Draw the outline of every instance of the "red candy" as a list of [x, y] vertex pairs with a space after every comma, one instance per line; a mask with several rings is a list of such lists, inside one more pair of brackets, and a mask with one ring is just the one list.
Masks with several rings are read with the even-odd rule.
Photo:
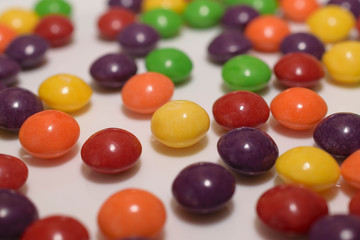
[[348, 206], [349, 210], [350, 215], [351, 214], [360, 215], [360, 191], [358, 192], [353, 196], [352, 196]]
[[251, 92], [245, 91], [235, 91], [224, 95], [215, 101], [212, 108], [212, 111], [216, 122], [223, 127], [228, 130], [244, 126], [253, 127], [261, 124], [266, 122], [269, 117], [270, 109], [268, 105], [265, 101], [261, 96]]
[[358, 31], [359, 35], [360, 33], [360, 16], [359, 16], [356, 23], [356, 27]]
[[28, 169], [24, 162], [17, 158], [9, 155], [4, 154], [0, 154], [0, 188], [7, 188], [16, 190], [20, 188], [20, 187], [24, 185], [28, 177]]

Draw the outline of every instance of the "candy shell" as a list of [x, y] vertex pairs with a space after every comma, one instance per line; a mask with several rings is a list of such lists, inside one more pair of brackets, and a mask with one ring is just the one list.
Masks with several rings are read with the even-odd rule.
[[4, 24], [13, 29], [16, 33], [21, 34], [31, 34], [38, 23], [39, 19], [39, 17], [37, 13], [36, 12], [29, 9], [17, 7], [13, 7], [15, 8], [11, 8], [7, 9], [0, 14], [0, 24]]
[[305, 22], [308, 17], [316, 10], [321, 6], [317, 0], [281, 0], [280, 3], [281, 9], [287, 19], [297, 22]]
[[17, 190], [23, 186], [27, 180], [28, 176], [28, 168], [26, 164], [24, 162], [17, 158], [13, 156], [4, 154], [0, 154], [0, 188], [5, 188]]
[[360, 189], [360, 174], [359, 176], [360, 168], [360, 150], [357, 150], [350, 155], [342, 162], [341, 167], [341, 174], [342, 176], [346, 181], [348, 183], [354, 187], [358, 189]]

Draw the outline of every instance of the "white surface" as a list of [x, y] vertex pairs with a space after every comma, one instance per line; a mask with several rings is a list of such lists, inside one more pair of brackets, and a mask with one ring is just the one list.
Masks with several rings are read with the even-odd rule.
[[[235, 175], [237, 180], [235, 195], [228, 207], [218, 213], [204, 216], [194, 216], [179, 209], [174, 203], [170, 188], [173, 180], [180, 170], [192, 163], [200, 161], [209, 161], [222, 164], [216, 149], [217, 141], [223, 132], [214, 122], [211, 110], [213, 102], [228, 91], [223, 85], [221, 77], [221, 66], [210, 63], [206, 57], [206, 48], [211, 39], [217, 35], [221, 29], [217, 27], [206, 30], [192, 30], [185, 27], [177, 38], [161, 41], [157, 47], [172, 46], [184, 51], [192, 60], [194, 65], [191, 80], [177, 87], [172, 99], [184, 99], [196, 102], [207, 111], [211, 119], [211, 127], [206, 137], [198, 145], [185, 149], [171, 149], [163, 146], [152, 139], [150, 129], [150, 117], [131, 113], [123, 108], [119, 91], [106, 91], [94, 86], [89, 73], [89, 67], [95, 59], [106, 53], [120, 51], [116, 42], [104, 42], [97, 37], [96, 21], [98, 17], [107, 7], [105, 0], [69, 0], [73, 5], [75, 30], [73, 42], [69, 46], [48, 51], [46, 64], [37, 69], [21, 72], [19, 76], [19, 86], [27, 88], [36, 93], [40, 83], [50, 76], [59, 73], [70, 73], [82, 78], [92, 86], [94, 91], [89, 106], [73, 115], [81, 127], [80, 139], [74, 149], [67, 155], [57, 160], [38, 160], [27, 155], [21, 148], [16, 135], [0, 131], [0, 152], [15, 156], [25, 161], [29, 168], [29, 177], [25, 186], [21, 189], [35, 204], [39, 211], [40, 217], [56, 214], [66, 214], [77, 218], [86, 226], [91, 235], [91, 239], [104, 239], [99, 232], [96, 221], [97, 213], [101, 205], [111, 194], [129, 187], [141, 188], [150, 191], [161, 199], [165, 205], [168, 217], [161, 240], [191, 240], [199, 239], [216, 240], [224, 238], [228, 240], [243, 239], [258, 239], [279, 240], [288, 238], [267, 230], [260, 224], [255, 212], [255, 205], [258, 198], [263, 192], [279, 183], [274, 170], [264, 176], [251, 178]], [[83, 164], [80, 155], [80, 148], [89, 136], [97, 131], [108, 127], [116, 127], [125, 129], [136, 135], [142, 143], [143, 151], [138, 165], [131, 170], [121, 174], [110, 176], [94, 173]], [[324, 98], [328, 105], [328, 114], [343, 111], [359, 113], [360, 109], [359, 87], [347, 87], [336, 85], [324, 79], [321, 84], [314, 89]], [[271, 115], [269, 119], [261, 128], [271, 135], [278, 145], [280, 154], [291, 148], [303, 145], [313, 146], [312, 131], [297, 132], [286, 129], [278, 125]], [[356, 191], [340, 181], [338, 185], [324, 194], [328, 201], [330, 213], [347, 212], [347, 206], [351, 195]], [[268, 87], [259, 93], [269, 104], [275, 95], [284, 89], [274, 82], [274, 75]], [[31, 8], [34, 4], [35, 0], [0, 0], [0, 10], [15, 6]], [[255, 52], [249, 52], [264, 59], [272, 68], [280, 54], [262, 54]], [[143, 59], [138, 59], [138, 73], [146, 72]], [[305, 29], [305, 26], [293, 26], [294, 30]]]

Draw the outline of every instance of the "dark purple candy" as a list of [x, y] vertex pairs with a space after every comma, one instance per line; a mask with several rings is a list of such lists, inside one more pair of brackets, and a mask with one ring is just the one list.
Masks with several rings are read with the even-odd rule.
[[120, 45], [125, 52], [131, 55], [135, 56], [140, 57], [144, 56], [156, 47], [156, 45], [159, 40], [160, 36], [158, 32], [152, 27], [148, 25], [140, 23], [131, 24], [124, 28], [118, 36], [117, 40]]
[[16, 83], [18, 74], [20, 71], [20, 67], [18, 63], [5, 55], [0, 55], [0, 82], [4, 84], [5, 85], [11, 85], [15, 83]]
[[247, 175], [259, 175], [266, 172], [272, 168], [279, 154], [277, 145], [269, 135], [259, 129], [250, 127], [241, 127], [230, 131], [221, 136], [217, 144], [218, 153], [224, 162], [235, 171]]
[[320, 121], [314, 130], [313, 137], [316, 144], [324, 150], [335, 157], [346, 157], [360, 148], [360, 115], [352, 113], [335, 113], [328, 116]]
[[226, 205], [232, 197], [235, 191], [235, 178], [227, 169], [218, 164], [207, 162], [201, 162], [192, 164], [182, 170], [175, 178], [172, 185], [172, 192], [175, 199], [179, 204], [180, 206], [189, 211], [197, 213], [209, 213], [218, 210]]
[[109, 0], [108, 2], [108, 6], [113, 7], [121, 7], [126, 8], [134, 12], [135, 13], [140, 13], [141, 11], [142, 1], [144, 0]]
[[104, 87], [113, 88], [121, 88], [126, 82], [129, 78], [136, 74], [137, 70], [137, 66], [133, 58], [132, 58], [126, 54], [116, 53], [107, 54], [99, 58], [91, 65], [90, 70], [91, 75], [98, 84]]
[[323, 54], [324, 54], [325, 50], [324, 44], [315, 36], [313, 34], [302, 32], [297, 32], [299, 33], [294, 33], [290, 34], [283, 39], [280, 45], [280, 51], [284, 54], [290, 53], [293, 52], [304, 52], [312, 55], [319, 59], [321, 59]]
[[49, 48], [49, 43], [43, 38], [37, 35], [21, 35], [14, 39], [5, 50], [5, 54], [7, 55], [12, 59], [19, 63], [22, 68], [31, 68], [35, 67], [39, 65], [44, 61], [46, 52]]
[[228, 28], [242, 30], [245, 28], [250, 21], [259, 16], [259, 12], [253, 8], [249, 6], [245, 5], [235, 5], [237, 6], [228, 7], [225, 12], [223, 16], [222, 15], [221, 23], [223, 27]]
[[316, 221], [311, 227], [309, 233], [309, 240], [356, 240], [360, 239], [360, 217], [356, 215], [337, 214], [335, 215], [325, 216]]
[[348, 10], [353, 14], [355, 18], [358, 18], [360, 15], [360, 1], [358, 0], [331, 0], [327, 2], [328, 6], [330, 4], [338, 5]]
[[244, 35], [240, 32], [232, 31], [225, 31], [213, 39], [210, 43], [208, 47], [208, 55], [211, 60], [215, 62], [222, 63], [226, 62], [226, 61], [235, 56], [246, 53], [247, 51], [251, 49], [252, 45], [249, 39]]
[[34, 94], [29, 90], [17, 87], [11, 87], [0, 91], [0, 128], [11, 131], [17, 132], [25, 120], [32, 115], [43, 110], [44, 110], [43, 104], [39, 97]]
[[17, 239], [31, 223], [38, 219], [38, 213], [37, 209], [30, 199], [18, 192], [14, 190], [8, 189], [0, 189], [0, 239]]

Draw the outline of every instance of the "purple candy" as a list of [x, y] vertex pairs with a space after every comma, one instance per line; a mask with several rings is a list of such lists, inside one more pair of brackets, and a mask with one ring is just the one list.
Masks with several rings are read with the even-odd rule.
[[259, 12], [253, 8], [249, 6], [245, 5], [235, 5], [237, 6], [228, 7], [225, 12], [221, 20], [221, 23], [223, 27], [228, 28], [242, 30], [245, 28], [250, 21], [259, 16]]
[[242, 127], [240, 128], [234, 129], [224, 134], [219, 140], [217, 144], [218, 153], [224, 162], [235, 171], [247, 175], [259, 175], [266, 172], [272, 168], [279, 154], [277, 145], [269, 135], [259, 129], [250, 127]]
[[0, 239], [17, 239], [31, 223], [38, 219], [38, 212], [34, 204], [26, 197], [20, 193], [14, 190], [8, 189], [0, 189]]
[[183, 169], [176, 177], [172, 185], [172, 192], [175, 199], [181, 207], [191, 212], [198, 213], [206, 213], [213, 212], [221, 208], [230, 201], [235, 191], [235, 178], [227, 169], [218, 164], [207, 162], [199, 162], [191, 165]]
[[160, 37], [159, 33], [152, 27], [148, 25], [140, 23], [134, 23], [124, 28], [118, 36], [117, 40], [120, 45], [125, 52], [131, 55], [139, 57], [145, 56], [149, 52], [154, 49]]
[[360, 239], [360, 216], [354, 215], [336, 214], [338, 215], [332, 215], [323, 217], [316, 221], [311, 227], [309, 233], [309, 240], [356, 240]]
[[0, 81], [0, 91], [6, 88], [7, 87], [4, 83]]
[[109, 0], [108, 2], [108, 6], [113, 7], [121, 7], [126, 8], [134, 12], [135, 13], [139, 13], [141, 12], [142, 0]]
[[9, 56], [12, 59], [19, 63], [22, 68], [31, 68], [35, 67], [39, 65], [44, 61], [46, 52], [49, 48], [49, 43], [43, 38], [39, 36], [35, 35], [21, 35], [13, 40], [5, 50], [5, 54]]
[[222, 33], [213, 39], [210, 43], [208, 47], [208, 55], [211, 60], [215, 62], [222, 63], [226, 62], [226, 61], [235, 56], [245, 53], [251, 49], [252, 45], [250, 41], [241, 32], [231, 31], [227, 31]]
[[25, 120], [32, 115], [43, 110], [43, 106], [42, 102], [39, 97], [34, 94], [30, 91], [22, 88], [16, 87], [11, 87], [0, 91], [0, 128], [5, 130], [17, 132]]
[[315, 36], [313, 34], [302, 32], [297, 32], [299, 33], [294, 33], [290, 34], [283, 39], [280, 45], [280, 51], [284, 54], [290, 53], [293, 52], [304, 52], [312, 55], [319, 59], [321, 59], [323, 54], [324, 54], [325, 50], [324, 44]]
[[358, 0], [331, 0], [327, 2], [328, 6], [330, 4], [338, 5], [348, 10], [353, 14], [355, 18], [358, 18], [360, 15], [360, 1]]
[[109, 54], [104, 55], [99, 58], [91, 65], [90, 70], [91, 75], [98, 84], [104, 87], [113, 88], [121, 88], [126, 82], [129, 78], [136, 74], [137, 70], [137, 66], [133, 58], [125, 54], [117, 53]]
[[349, 155], [360, 148], [360, 115], [352, 113], [335, 113], [326, 117], [320, 121], [314, 130], [313, 134], [313, 138], [317, 145], [327, 152], [335, 157], [345, 157]]
[[11, 85], [15, 83], [16, 83], [18, 74], [20, 71], [20, 67], [18, 63], [5, 55], [0, 55], [0, 82], [4, 84], [5, 85]]

